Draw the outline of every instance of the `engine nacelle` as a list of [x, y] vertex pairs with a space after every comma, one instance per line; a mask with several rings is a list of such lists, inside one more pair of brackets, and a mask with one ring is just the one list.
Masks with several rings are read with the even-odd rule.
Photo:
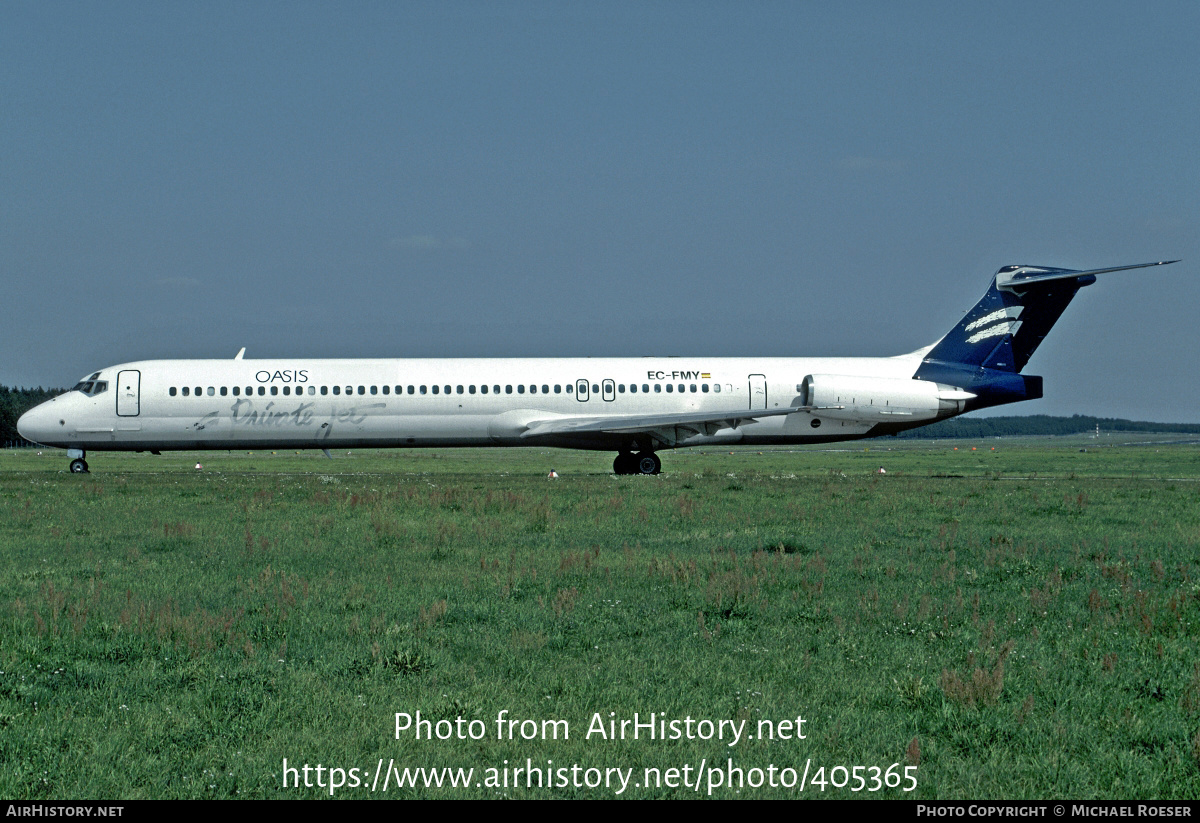
[[899, 423], [930, 420], [952, 416], [963, 411], [965, 402], [975, 396], [971, 393], [932, 382], [905, 378], [887, 378], [838, 375], [807, 375], [801, 385], [801, 401], [803, 405], [816, 407], [811, 414], [821, 418], [869, 423]]

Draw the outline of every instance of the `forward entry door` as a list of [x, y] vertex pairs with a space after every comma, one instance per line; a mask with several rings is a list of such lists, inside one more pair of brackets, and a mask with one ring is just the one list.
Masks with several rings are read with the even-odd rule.
[[136, 370], [123, 370], [118, 373], [117, 380], [117, 415], [125, 417], [139, 416], [140, 410], [140, 372]]

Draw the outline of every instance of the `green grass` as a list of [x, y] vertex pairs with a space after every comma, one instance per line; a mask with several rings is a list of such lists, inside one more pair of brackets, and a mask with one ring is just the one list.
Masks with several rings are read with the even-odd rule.
[[[0, 451], [0, 796], [13, 798], [304, 797], [328, 790], [282, 787], [282, 762], [374, 771], [380, 759], [400, 767], [465, 767], [538, 766], [634, 769], [627, 797], [694, 797], [692, 788], [635, 788], [646, 768], [722, 767], [819, 769], [918, 765], [916, 791], [824, 789], [824, 796], [948, 798], [1198, 798], [1200, 787], [1200, 447], [1116, 436], [1096, 440], [876, 442], [836, 450], [666, 452], [662, 477], [613, 477], [610, 454], [523, 450], [249, 454], [89, 455], [92, 475], [69, 475], [62, 452]], [[805, 717], [805, 740], [607, 740], [584, 737], [594, 713], [614, 713], [758, 723]], [[528, 788], [509, 786], [388, 790], [387, 797], [612, 797], [610, 788]], [[483, 720], [483, 740], [395, 739], [395, 713], [419, 713], [427, 720]], [[496, 716], [506, 709], [508, 719], [567, 720], [569, 740], [496, 740]], [[795, 788], [716, 788], [714, 797], [794, 797]], [[366, 788], [342, 788], [338, 796], [368, 797]]]

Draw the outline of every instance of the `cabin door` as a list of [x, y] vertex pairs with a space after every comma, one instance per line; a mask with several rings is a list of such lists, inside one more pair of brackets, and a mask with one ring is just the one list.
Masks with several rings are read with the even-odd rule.
[[765, 375], [749, 375], [749, 410], [767, 409], [767, 388]]

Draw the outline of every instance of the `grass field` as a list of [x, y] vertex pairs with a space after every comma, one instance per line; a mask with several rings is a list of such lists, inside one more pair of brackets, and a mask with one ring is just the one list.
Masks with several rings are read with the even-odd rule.
[[[611, 455], [533, 450], [249, 454], [89, 455], [92, 475], [69, 475], [62, 452], [0, 451], [0, 798], [255, 798], [329, 796], [330, 767], [343, 770], [336, 796], [365, 798], [380, 763], [392, 780], [384, 797], [601, 797], [622, 796], [1004, 798], [1199, 798], [1200, 794], [1200, 447], [1160, 436], [1099, 439], [867, 443], [836, 450], [668, 452], [659, 477], [612, 477]], [[677, 721], [678, 739], [605, 739], [592, 723], [634, 719]], [[394, 768], [474, 768], [468, 787], [396, 787]], [[447, 740], [416, 739], [415, 726], [396, 734], [396, 713], [419, 713], [435, 737], [462, 721]], [[914, 765], [915, 791], [885, 785]], [[284, 758], [302, 787], [284, 786]], [[705, 741], [703, 719], [724, 737]]]

